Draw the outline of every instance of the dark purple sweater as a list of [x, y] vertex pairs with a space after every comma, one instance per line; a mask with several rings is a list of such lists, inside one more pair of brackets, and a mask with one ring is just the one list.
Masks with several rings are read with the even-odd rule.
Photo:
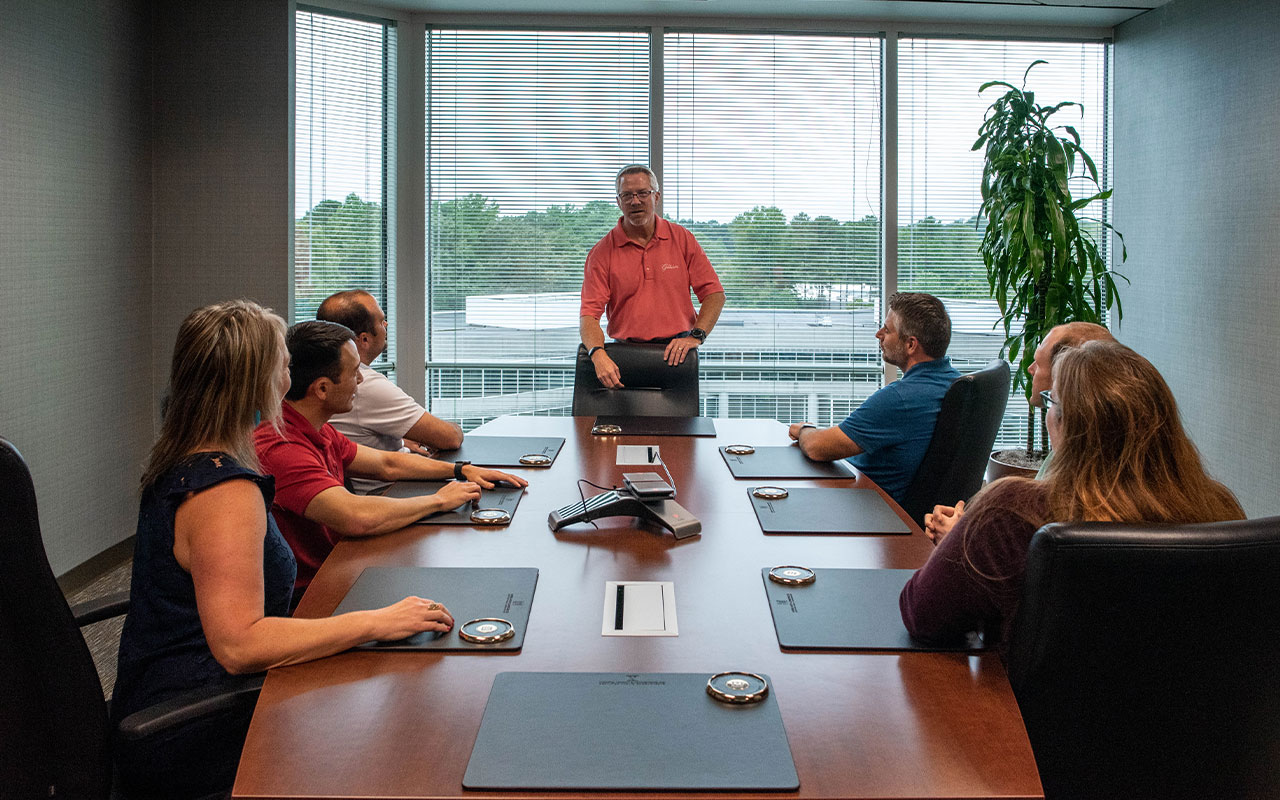
[[1030, 537], [1048, 520], [1047, 491], [1042, 482], [1027, 480], [1008, 480], [994, 486], [971, 506], [927, 561], [906, 584], [900, 596], [900, 609], [906, 628], [915, 637], [925, 642], [948, 643], [961, 639], [970, 631], [983, 631], [988, 645], [998, 644], [1002, 661], [1007, 655], [1008, 633], [1020, 602]]

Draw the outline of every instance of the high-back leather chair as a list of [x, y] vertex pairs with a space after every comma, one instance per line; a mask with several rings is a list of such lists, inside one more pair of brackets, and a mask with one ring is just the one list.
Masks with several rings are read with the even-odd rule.
[[604, 350], [618, 366], [623, 389], [606, 389], [599, 381], [585, 347], [579, 346], [576, 366], [573, 403], [573, 416], [641, 416], [694, 417], [699, 415], [699, 389], [697, 349], [690, 349], [681, 365], [669, 366], [663, 357], [665, 344], [608, 343]]
[[1001, 423], [1009, 396], [1010, 370], [1008, 362], [996, 359], [979, 371], [956, 379], [945, 394], [928, 450], [904, 496], [902, 506], [917, 524], [923, 524], [923, 517], [939, 504], [952, 505], [961, 500], [967, 501], [979, 488]]
[[1190, 800], [1280, 797], [1280, 591], [1280, 516], [1257, 520], [1181, 526], [1150, 526], [1097, 523], [1053, 524], [1038, 530], [1030, 544], [1023, 599], [1010, 635], [1008, 671], [1033, 747], [1047, 798]]
[[7, 440], [0, 439], [0, 724], [0, 786], [15, 797], [107, 797], [111, 783], [108, 710], [93, 660], [49, 565], [42, 542], [33, 483], [23, 457]]
[[[70, 608], [51, 570], [41, 536], [33, 480], [23, 457], [11, 443], [0, 437], [0, 797], [74, 798], [81, 800], [114, 797], [109, 713], [96, 668], [79, 627], [124, 613], [128, 607], [127, 594]], [[252, 709], [262, 684], [262, 676], [243, 676], [223, 684], [186, 692], [124, 718], [117, 734], [136, 741], [163, 740], [170, 729], [202, 718]]]

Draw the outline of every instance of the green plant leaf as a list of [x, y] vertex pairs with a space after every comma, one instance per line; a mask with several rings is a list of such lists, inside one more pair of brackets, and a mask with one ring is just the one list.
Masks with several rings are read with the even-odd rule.
[[991, 81], [981, 85], [978, 91], [980, 94], [993, 86], [1002, 86], [1006, 87], [1013, 92], [1018, 92], [1019, 90], [1015, 86], [1003, 81]]
[[1048, 64], [1049, 62], [1042, 60], [1035, 60], [1028, 66], [1024, 73], [1023, 81], [1024, 87], [1031, 69], [1040, 64]]

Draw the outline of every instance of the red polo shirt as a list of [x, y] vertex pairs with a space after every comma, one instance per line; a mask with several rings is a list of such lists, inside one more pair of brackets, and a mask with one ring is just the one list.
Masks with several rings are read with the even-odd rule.
[[629, 240], [623, 231], [621, 221], [592, 248], [587, 257], [581, 294], [580, 316], [598, 318], [607, 310], [609, 336], [615, 339], [650, 339], [667, 338], [691, 329], [697, 317], [690, 297], [691, 288], [700, 301], [710, 294], [724, 290], [702, 247], [686, 228], [658, 217], [654, 237], [643, 247]]
[[357, 446], [327, 423], [318, 430], [298, 411], [285, 401], [281, 426], [282, 436], [268, 423], [263, 423], [254, 431], [255, 447], [263, 473], [274, 476], [276, 488], [272, 512], [284, 537], [294, 552], [297, 562], [296, 589], [304, 589], [341, 536], [319, 523], [306, 519], [304, 513], [307, 506], [320, 492], [335, 486], [344, 486], [345, 467], [355, 458]]

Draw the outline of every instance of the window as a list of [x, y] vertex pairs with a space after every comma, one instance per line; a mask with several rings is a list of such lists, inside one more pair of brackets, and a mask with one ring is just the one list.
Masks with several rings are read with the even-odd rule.
[[[673, 32], [664, 35], [663, 204], [666, 216], [693, 230], [726, 286], [727, 306], [712, 336], [700, 350], [703, 394], [718, 398], [718, 412], [729, 417], [766, 417], [831, 425], [832, 398], [863, 400], [881, 384], [876, 331], [880, 325], [881, 270], [880, 39], [869, 37]], [[754, 369], [738, 376], [719, 367], [748, 365]], [[821, 371], [799, 369], [812, 363], [840, 367]]]
[[[388, 24], [300, 10], [296, 14], [294, 264], [294, 320], [313, 319], [320, 301], [335, 291], [357, 288], [369, 291], [389, 315], [394, 313], [394, 255], [391, 251], [394, 199], [387, 176], [391, 168], [389, 154], [395, 151], [392, 143], [395, 79], [394, 31]], [[390, 322], [389, 352], [377, 363], [387, 368], [394, 363], [394, 321]]]
[[618, 220], [611, 179], [622, 164], [649, 161], [649, 38], [641, 32], [592, 32], [437, 30], [428, 32], [428, 225], [430, 392], [432, 413], [476, 423], [507, 413], [569, 414], [573, 384], [572, 365], [578, 343], [579, 293], [586, 253]]
[[[1106, 149], [1106, 45], [1095, 43], [1015, 42], [918, 38], [899, 42], [899, 248], [898, 281], [901, 290], [932, 292], [943, 299], [953, 320], [952, 360], [961, 372], [973, 372], [995, 356], [1004, 340], [1003, 326], [993, 329], [1000, 317], [996, 302], [990, 296], [979, 248], [986, 222], [978, 219], [983, 152], [970, 150], [987, 107], [1000, 95], [999, 86], [978, 95], [979, 86], [994, 79], [1021, 86], [1024, 71], [1037, 58], [1049, 62], [1032, 69], [1028, 81], [1040, 105], [1070, 100], [1084, 103], [1084, 116], [1066, 109], [1054, 119], [1077, 128], [1084, 148], [1096, 159], [1104, 186], [1109, 165]], [[998, 443], [1004, 447], [1024, 442], [1028, 406], [1021, 390], [1010, 398]], [[1077, 197], [1087, 188], [1079, 181], [1072, 188]], [[1101, 216], [1107, 209], [1089, 207], [1087, 214]], [[1105, 247], [1110, 238], [1094, 233], [1095, 239]]]
[[[1107, 44], [900, 37], [893, 62], [877, 36], [646, 29], [636, 30], [427, 29], [425, 75], [428, 399], [432, 412], [472, 427], [502, 414], [570, 413], [581, 279], [586, 251], [617, 222], [612, 177], [622, 163], [649, 163], [663, 179], [663, 214], [695, 232], [727, 288], [728, 306], [702, 352], [703, 413], [834, 424], [884, 382], [875, 333], [882, 319], [881, 298], [891, 290], [926, 291], [942, 296], [954, 319], [952, 358], [963, 372], [977, 369], [996, 355], [1003, 339], [978, 252], [981, 155], [969, 149], [993, 92], [976, 92], [989, 79], [1019, 82], [1028, 63], [1043, 58], [1029, 81], [1041, 100], [1082, 100], [1086, 114], [1074, 123], [1105, 177], [1109, 170]], [[296, 318], [306, 318], [330, 291], [356, 286], [371, 290], [390, 314], [394, 311], [393, 199], [394, 31], [388, 23], [301, 11], [297, 14]], [[896, 75], [897, 150], [883, 152], [883, 76]], [[1000, 442], [1021, 441], [1026, 408], [1020, 395], [1012, 399]], [[883, 219], [884, 164], [896, 166], [896, 220]], [[896, 224], [897, 260], [887, 272], [882, 239], [888, 224]]]

